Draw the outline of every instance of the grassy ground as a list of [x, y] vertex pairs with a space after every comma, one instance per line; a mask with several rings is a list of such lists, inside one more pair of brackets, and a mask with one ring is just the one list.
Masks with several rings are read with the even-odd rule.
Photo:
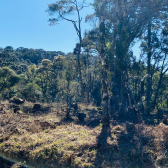
[[[112, 118], [116, 120], [111, 120], [110, 130], [103, 130], [101, 120], [102, 113], [101, 109], [90, 105], [80, 105], [80, 111], [86, 114], [86, 120], [82, 123], [79, 122], [75, 114], [71, 113], [72, 120], [68, 122], [63, 121], [65, 113], [65, 106], [56, 104], [42, 104], [42, 108], [34, 113], [31, 113], [32, 111], [33, 104], [27, 102], [20, 106], [20, 110], [16, 113], [13, 112], [13, 104], [6, 102], [0, 102], [0, 152], [11, 157], [20, 158], [30, 164], [37, 168], [47, 167], [48, 168], [62, 167], [81, 168], [130, 168], [139, 168], [168, 167], [167, 149], [168, 143], [168, 126], [161, 123], [154, 126], [143, 123], [139, 124], [135, 121], [123, 121], [115, 116]], [[103, 138], [107, 141], [102, 141]]]

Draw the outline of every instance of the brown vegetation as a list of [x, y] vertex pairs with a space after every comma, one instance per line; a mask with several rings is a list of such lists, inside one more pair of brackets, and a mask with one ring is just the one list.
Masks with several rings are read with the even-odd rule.
[[[82, 113], [85, 113], [86, 119], [81, 124], [80, 122], [75, 114], [71, 116], [73, 121], [66, 122], [61, 119], [67, 113], [63, 112], [64, 106], [58, 106], [58, 104], [50, 104], [50, 108], [50, 111], [36, 111], [35, 113], [31, 113], [31, 108], [33, 108], [33, 104], [28, 102], [25, 104], [20, 106], [21, 113], [14, 113], [12, 104], [7, 102], [1, 102], [0, 107], [0, 149], [1, 153], [14, 157], [20, 158], [20, 157], [28, 163], [36, 166], [37, 167], [56, 167], [54, 166], [63, 167], [93, 167], [97, 168], [102, 167], [115, 167], [113, 168], [122, 167], [126, 167], [130, 168], [135, 167], [143, 167], [147, 168], [158, 167], [164, 167], [167, 163], [167, 158], [165, 154], [167, 150], [168, 142], [168, 126], [162, 123], [155, 126], [130, 122], [121, 123], [119, 120], [111, 121], [111, 126], [109, 132], [102, 132], [102, 124], [100, 119], [99, 110], [102, 110], [91, 106], [85, 107], [85, 105], [79, 105]], [[45, 109], [49, 104], [42, 104], [40, 109]], [[29, 107], [29, 111], [24, 112], [25, 107]], [[99, 120], [98, 125], [95, 121], [91, 125], [90, 122]], [[106, 141], [99, 137], [107, 137]]]

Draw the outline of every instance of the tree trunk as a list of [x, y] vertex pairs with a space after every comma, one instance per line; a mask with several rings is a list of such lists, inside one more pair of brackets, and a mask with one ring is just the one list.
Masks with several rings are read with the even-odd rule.
[[[129, 81], [128, 72], [126, 72], [125, 76], [126, 80], [125, 78], [125, 84], [127, 92], [127, 95], [129, 95], [130, 100], [132, 107], [134, 104], [134, 102], [131, 88], [129, 84]], [[128, 104], [129, 106], [129, 103]]]
[[88, 79], [87, 82], [87, 103], [90, 103], [90, 95], [89, 97], [90, 89], [90, 85], [91, 77], [91, 73], [89, 74], [87, 74]]
[[[80, 57], [80, 51], [78, 51], [77, 56], [77, 63], [78, 69], [79, 79], [81, 90], [82, 103], [84, 100], [84, 92], [83, 83], [81, 71]], [[81, 47], [80, 46], [80, 48], [81, 48]]]
[[100, 52], [102, 68], [102, 97], [103, 113], [103, 126], [104, 128], [108, 128], [110, 126], [109, 119], [109, 111], [108, 102], [109, 98], [108, 91], [108, 78], [107, 74], [108, 66], [108, 62], [106, 56], [106, 51], [105, 34], [105, 25], [104, 20], [102, 17], [101, 20], [99, 27], [100, 31]]
[[66, 116], [66, 120], [70, 119], [69, 118], [70, 110], [70, 102], [71, 104], [70, 100], [69, 89], [70, 81], [68, 81], [67, 88], [67, 107]]
[[80, 83], [81, 91], [82, 103], [84, 100], [84, 88], [82, 78], [81, 70], [80, 57], [81, 50], [82, 44], [81, 28], [81, 20], [83, 19], [81, 19], [79, 11], [81, 10], [78, 9], [77, 2], [76, 0], [76, 7], [78, 15], [78, 31], [77, 32], [79, 39], [80, 44], [79, 45], [79, 49], [77, 55], [78, 69]]
[[152, 53], [151, 52], [151, 21], [149, 21], [148, 24], [148, 46], [147, 61], [147, 71], [148, 75], [147, 82], [147, 91], [146, 95], [147, 103], [147, 114], [150, 115], [150, 107], [151, 93], [151, 80], [150, 76], [151, 72], [150, 73], [151, 58]]
[[156, 105], [157, 99], [158, 99], [159, 91], [161, 87], [162, 79], [163, 77], [163, 73], [161, 71], [160, 78], [158, 84], [157, 89], [155, 93], [155, 95], [153, 103], [153, 109]]
[[167, 57], [167, 55], [165, 52], [165, 57], [164, 57], [161, 69], [161, 72], [158, 84], [157, 89], [155, 93], [154, 102], [153, 100], [152, 108], [155, 108], [159, 93], [159, 89], [160, 90], [163, 79], [164, 74], [168, 71], [168, 67], [165, 71], [163, 71], [165, 66], [165, 61]]

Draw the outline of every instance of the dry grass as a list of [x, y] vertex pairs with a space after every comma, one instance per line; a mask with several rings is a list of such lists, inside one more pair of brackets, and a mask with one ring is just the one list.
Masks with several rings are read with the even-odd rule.
[[[83, 125], [77, 124], [75, 116], [73, 122], [61, 122], [61, 119], [64, 113], [63, 106], [56, 104], [50, 104], [50, 111], [42, 112], [38, 112], [34, 114], [22, 112], [23, 106], [21, 109], [22, 113], [13, 113], [12, 104], [1, 102], [0, 107], [0, 151], [11, 156], [22, 157], [22, 158], [36, 167], [58, 167], [70, 167], [89, 168], [93, 167], [98, 168], [100, 167], [119, 168], [125, 167], [130, 168], [138, 168], [142, 167], [149, 168], [162, 166], [166, 166], [168, 160], [166, 155], [168, 143], [168, 127], [163, 124], [156, 126], [149, 126], [142, 124], [125, 123], [123, 124], [111, 125], [110, 134], [107, 138], [107, 142], [102, 146], [98, 147], [98, 140], [102, 130], [102, 124], [94, 127], [89, 127], [84, 124]], [[90, 106], [80, 105], [81, 111], [87, 114], [87, 120], [89, 120], [90, 116], [97, 117], [96, 113], [98, 109], [96, 107]], [[34, 104], [26, 103], [26, 109], [31, 109]], [[42, 106], [49, 106], [47, 103]]]

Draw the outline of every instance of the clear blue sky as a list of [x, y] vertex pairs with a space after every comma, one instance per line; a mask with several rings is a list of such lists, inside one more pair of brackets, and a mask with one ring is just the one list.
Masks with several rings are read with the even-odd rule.
[[[75, 45], [78, 41], [78, 36], [77, 38], [76, 32], [72, 24], [72, 23], [66, 21], [62, 21], [57, 25], [53, 26], [49, 26], [48, 20], [50, 16], [45, 10], [48, 8], [48, 4], [55, 2], [57, 0], [1, 0], [0, 3], [1, 10], [0, 11], [0, 47], [12, 46], [15, 49], [19, 47], [32, 48], [36, 49], [41, 48], [47, 51], [62, 51], [66, 53], [68, 52], [72, 52]], [[82, 14], [83, 18], [88, 14], [94, 13], [91, 7], [89, 8], [85, 8]], [[85, 29], [91, 29], [88, 23], [82, 22], [82, 31], [84, 32]], [[93, 0], [87, 0], [87, 2], [91, 2]], [[138, 50], [133, 49], [138, 53]]]

